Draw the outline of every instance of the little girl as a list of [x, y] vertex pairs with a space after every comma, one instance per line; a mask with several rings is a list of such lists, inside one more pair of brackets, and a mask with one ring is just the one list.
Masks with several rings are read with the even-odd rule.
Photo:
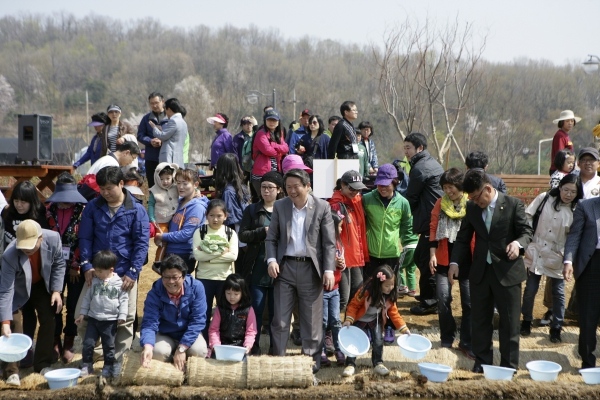
[[[195, 277], [201, 281], [205, 289], [207, 305], [206, 320], [206, 325], [203, 331], [203, 335], [206, 341], [209, 342], [208, 338], [209, 322], [211, 317], [213, 301], [222, 290], [225, 280], [233, 271], [233, 263], [237, 259], [238, 251], [238, 240], [236, 232], [232, 229], [223, 225], [228, 216], [225, 202], [220, 199], [214, 199], [209, 202], [206, 212], [207, 225], [203, 225], [194, 232], [193, 239], [193, 254], [198, 263]], [[219, 246], [220, 250], [208, 252], [202, 249], [204, 240], [211, 240], [216, 236], [224, 239], [227, 243], [225, 247]]]
[[575, 157], [573, 153], [569, 150], [563, 149], [558, 152], [555, 156], [553, 164], [554, 168], [557, 170], [551, 175], [550, 184], [551, 189], [558, 187], [560, 182], [562, 178], [572, 172], [574, 168], [575, 162]]
[[[209, 346], [211, 350], [217, 345], [231, 345], [246, 348], [246, 355], [250, 352], [254, 343], [257, 331], [255, 314], [251, 305], [251, 297], [246, 283], [240, 274], [231, 274], [226, 278], [221, 291], [217, 299], [217, 304], [209, 330]], [[214, 352], [210, 357], [214, 357]]]
[[[396, 306], [397, 294], [397, 287], [394, 273], [390, 266], [384, 264], [375, 269], [371, 278], [366, 281], [348, 305], [344, 327], [348, 327], [352, 324], [364, 330], [372, 339], [372, 362], [376, 373], [382, 376], [387, 376], [391, 372], [384, 366], [382, 358], [383, 348], [383, 329], [389, 316], [395, 328], [403, 334], [411, 334]], [[343, 377], [353, 376], [355, 369], [355, 357], [347, 357]]]
[[338, 335], [341, 328], [339, 283], [341, 280], [341, 272], [345, 269], [344, 250], [340, 235], [343, 228], [343, 216], [338, 211], [332, 210], [331, 214], [336, 228], [336, 269], [334, 272], [334, 287], [330, 290], [324, 288], [323, 297], [323, 322], [324, 342], [321, 360], [321, 366], [329, 366], [331, 363], [327, 356], [327, 330], [331, 331], [332, 342], [334, 349], [334, 354], [338, 365], [345, 365], [345, 356], [341, 351], [339, 347]]

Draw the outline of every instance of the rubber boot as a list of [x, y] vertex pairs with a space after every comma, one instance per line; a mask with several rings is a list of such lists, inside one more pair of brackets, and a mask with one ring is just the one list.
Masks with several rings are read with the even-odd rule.
[[65, 336], [64, 341], [64, 345], [62, 358], [62, 362], [66, 364], [70, 363], [73, 359], [75, 354], [74, 349], [74, 341], [75, 337], [73, 336]]
[[56, 336], [54, 337], [54, 341], [53, 352], [51, 362], [53, 364], [57, 362], [60, 357], [61, 354], [63, 349], [61, 338], [60, 336]]

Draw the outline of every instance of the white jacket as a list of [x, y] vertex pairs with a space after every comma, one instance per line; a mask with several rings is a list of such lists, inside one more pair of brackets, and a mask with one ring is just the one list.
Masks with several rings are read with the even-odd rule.
[[[545, 204], [539, 219], [537, 228], [532, 241], [527, 248], [524, 258], [524, 262], [529, 271], [538, 275], [545, 275], [554, 278], [563, 279], [563, 262], [564, 248], [568, 232], [573, 221], [573, 214], [570, 204], [560, 203], [559, 210], [555, 210], [554, 205], [555, 197], [550, 196]], [[533, 216], [546, 195], [546, 193], [541, 193], [526, 209], [526, 214], [529, 222], [531, 225]]]

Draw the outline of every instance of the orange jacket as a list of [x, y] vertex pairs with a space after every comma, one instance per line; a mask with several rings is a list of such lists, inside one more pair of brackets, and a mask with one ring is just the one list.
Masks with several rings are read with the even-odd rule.
[[331, 199], [328, 200], [331, 206], [332, 210], [341, 211], [340, 203], [344, 204], [348, 213], [348, 217], [343, 219], [343, 228], [341, 234], [341, 241], [344, 247], [345, 265], [350, 268], [355, 267], [363, 267], [369, 260], [369, 253], [367, 245], [365, 215], [362, 203], [362, 196], [359, 194], [352, 200], [342, 195], [340, 190], [335, 190]]
[[[446, 237], [445, 239], [439, 240], [435, 255], [436, 255], [437, 264], [441, 266], [449, 266], [449, 261], [450, 255], [448, 251], [448, 240]], [[438, 198], [434, 207], [432, 211], [430, 223], [430, 242], [435, 242], [440, 212], [441, 214], [441, 204], [442, 198]], [[471, 243], [471, 254], [473, 254], [475, 243], [475, 236], [474, 234]]]
[[[361, 288], [350, 302], [347, 307], [345, 320], [353, 323], [361, 318], [366, 312], [370, 305], [369, 291], [365, 289]], [[385, 310], [381, 313], [383, 318], [383, 325], [385, 326], [388, 318], [391, 320], [396, 330], [400, 330], [401, 333], [408, 328], [404, 320], [398, 311], [396, 304], [386, 300], [385, 306]]]

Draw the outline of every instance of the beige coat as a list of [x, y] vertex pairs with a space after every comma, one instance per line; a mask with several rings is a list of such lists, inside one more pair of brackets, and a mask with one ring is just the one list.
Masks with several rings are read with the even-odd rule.
[[[545, 204], [539, 219], [537, 228], [532, 241], [527, 248], [524, 258], [524, 262], [529, 271], [538, 275], [545, 275], [550, 277], [563, 279], [563, 262], [564, 248], [568, 232], [573, 221], [573, 214], [570, 204], [561, 203], [559, 207], [559, 212], [555, 210], [553, 205], [555, 197], [550, 196]], [[532, 218], [547, 193], [541, 193], [526, 209], [526, 213], [529, 223], [532, 224]]]

